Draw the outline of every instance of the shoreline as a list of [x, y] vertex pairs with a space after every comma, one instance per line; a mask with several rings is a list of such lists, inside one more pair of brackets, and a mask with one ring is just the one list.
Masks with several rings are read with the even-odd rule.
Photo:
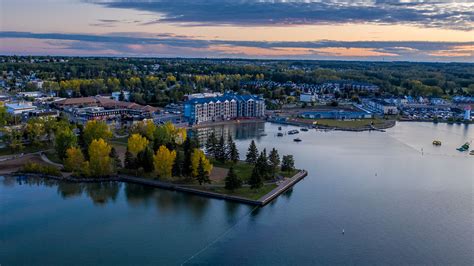
[[236, 124], [237, 125], [242, 124], [261, 123], [267, 122], [267, 120], [265, 119], [244, 119], [242, 120], [238, 119], [236, 120], [232, 120], [213, 122], [208, 122], [185, 127], [191, 129], [204, 128], [217, 126], [230, 125]]
[[99, 178], [79, 179], [70, 177], [45, 175], [43, 174], [14, 172], [7, 174], [1, 174], [4, 176], [21, 176], [41, 178], [73, 183], [91, 183], [114, 182], [131, 183], [146, 186], [175, 191], [213, 198], [232, 201], [251, 205], [262, 206], [266, 205], [275, 199], [280, 195], [292, 187], [302, 179], [307, 176], [308, 172], [304, 170], [299, 170], [293, 177], [289, 178], [272, 190], [258, 199], [259, 200], [254, 200], [238, 196], [224, 194], [198, 189], [186, 187], [186, 185], [180, 185], [162, 181], [124, 175], [118, 175], [113, 177], [100, 179]]

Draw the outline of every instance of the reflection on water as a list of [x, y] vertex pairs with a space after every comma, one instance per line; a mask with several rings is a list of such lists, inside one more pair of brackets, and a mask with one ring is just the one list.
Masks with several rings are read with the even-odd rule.
[[237, 140], [255, 139], [259, 139], [264, 135], [266, 122], [258, 122], [254, 123], [230, 124], [204, 128], [199, 128], [194, 130], [197, 135], [199, 139], [200, 143], [205, 143], [209, 135], [213, 132], [219, 137], [223, 135], [225, 139], [230, 135]]

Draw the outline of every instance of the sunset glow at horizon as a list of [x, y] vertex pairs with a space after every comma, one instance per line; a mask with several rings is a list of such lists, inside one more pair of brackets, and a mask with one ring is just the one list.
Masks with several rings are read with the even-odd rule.
[[0, 4], [1, 15], [0, 24], [0, 54], [11, 55], [123, 56], [158, 57], [187, 57], [289, 59], [340, 60], [474, 62], [474, 4], [469, 1], [357, 1], [298, 1], [264, 1], [198, 0], [194, 1], [170, 0], [143, 1], [137, 0], [49, 0], [45, 1], [23, 0], [3, 0]]

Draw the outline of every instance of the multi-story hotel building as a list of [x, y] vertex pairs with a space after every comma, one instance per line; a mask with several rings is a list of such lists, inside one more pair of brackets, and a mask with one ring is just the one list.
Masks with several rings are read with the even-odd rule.
[[192, 99], [186, 102], [184, 106], [184, 115], [188, 120], [190, 124], [197, 124], [205, 122], [221, 121], [239, 118], [252, 118], [263, 117], [265, 113], [265, 101], [260, 97], [253, 95], [247, 95], [225, 94], [226, 95], [216, 97], [198, 98]]

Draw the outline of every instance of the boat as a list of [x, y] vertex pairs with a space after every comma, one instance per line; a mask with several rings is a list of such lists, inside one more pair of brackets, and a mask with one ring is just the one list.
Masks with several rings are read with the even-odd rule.
[[471, 150], [469, 154], [472, 155], [474, 155], [474, 150]]
[[279, 128], [278, 126], [278, 130], [282, 130], [282, 129], [281, 125]]
[[439, 146], [443, 143], [442, 142], [438, 140], [435, 140], [431, 143], [436, 146]]
[[290, 135], [297, 134], [300, 132], [297, 130], [292, 130], [288, 131], [289, 136]]
[[283, 133], [277, 133], [278, 138], [279, 137], [283, 137]]
[[303, 141], [299, 138], [295, 138], [294, 141], [296, 142], [300, 142]]
[[307, 128], [302, 128], [299, 130], [304, 131], [306, 131], [304, 132], [309, 131]]
[[465, 151], [469, 150], [470, 146], [468, 142], [465, 143], [465, 144], [458, 148], [456, 149], [461, 152], [465, 152]]

